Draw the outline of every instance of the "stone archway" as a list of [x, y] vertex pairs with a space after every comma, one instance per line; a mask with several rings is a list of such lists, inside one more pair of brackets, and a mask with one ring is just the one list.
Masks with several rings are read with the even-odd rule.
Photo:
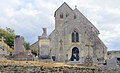
[[71, 58], [70, 61], [79, 61], [79, 49], [76, 47], [75, 46], [72, 50]]

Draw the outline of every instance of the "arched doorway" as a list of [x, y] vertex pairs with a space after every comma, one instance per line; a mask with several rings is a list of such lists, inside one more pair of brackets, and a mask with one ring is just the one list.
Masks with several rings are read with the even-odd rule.
[[72, 50], [72, 53], [70, 61], [79, 61], [79, 49], [76, 47], [75, 46]]

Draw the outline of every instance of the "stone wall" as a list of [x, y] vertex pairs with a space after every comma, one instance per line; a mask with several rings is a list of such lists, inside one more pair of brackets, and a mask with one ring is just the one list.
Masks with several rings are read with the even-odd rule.
[[37, 66], [23, 66], [25, 65], [22, 66], [18, 65], [20, 66], [16, 65], [0, 65], [0, 72], [3, 73], [96, 73], [96, 70], [95, 69], [85, 68], [70, 67], [65, 66], [57, 67], [51, 67]]
[[56, 63], [48, 62], [50, 63], [45, 62], [31, 61], [21, 61], [5, 60], [0, 60], [0, 73], [120, 73], [120, 68], [115, 68], [117, 69], [104, 67], [93, 66], [77, 65], [73, 65], [62, 63]]
[[120, 71], [114, 69], [113, 71], [113, 69], [109, 70], [106, 70], [101, 68], [97, 69], [91, 68], [86, 68], [72, 67], [65, 66], [55, 67], [51, 67], [37, 66], [22, 65], [0, 65], [0, 73], [119, 73]]

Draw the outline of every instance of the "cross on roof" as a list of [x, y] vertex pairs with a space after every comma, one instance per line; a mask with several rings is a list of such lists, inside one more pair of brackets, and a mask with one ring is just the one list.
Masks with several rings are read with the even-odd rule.
[[75, 5], [75, 8], [77, 8], [77, 5]]

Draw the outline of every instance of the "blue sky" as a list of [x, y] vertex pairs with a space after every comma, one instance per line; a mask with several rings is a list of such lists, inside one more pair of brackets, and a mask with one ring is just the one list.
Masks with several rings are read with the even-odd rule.
[[7, 27], [14, 29], [16, 34], [24, 36], [26, 40], [32, 44], [33, 43], [37, 40], [38, 36], [40, 36], [42, 32], [42, 28], [44, 27], [48, 28], [48, 34], [50, 34], [54, 28], [55, 24], [54, 17], [54, 11], [64, 2], [65, 2], [73, 9], [74, 9], [76, 4], [77, 6], [77, 8], [99, 29], [100, 33], [100, 35], [99, 36], [106, 45], [108, 48], [108, 50], [120, 50], [120, 12], [120, 8], [119, 3], [120, 5], [120, 0], [0, 0], [0, 27], [4, 28]]

